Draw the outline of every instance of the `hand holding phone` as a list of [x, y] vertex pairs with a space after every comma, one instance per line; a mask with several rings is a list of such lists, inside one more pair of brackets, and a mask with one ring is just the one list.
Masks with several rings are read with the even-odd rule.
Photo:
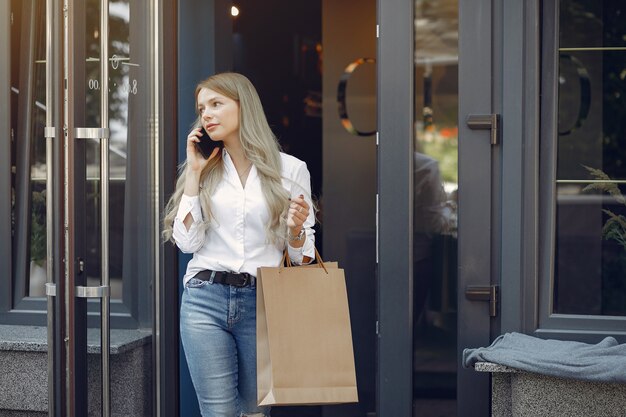
[[223, 148], [223, 141], [216, 141], [212, 140], [206, 131], [204, 127], [200, 127], [200, 136], [198, 136], [200, 141], [196, 143], [196, 147], [204, 159], [209, 159], [215, 148]]

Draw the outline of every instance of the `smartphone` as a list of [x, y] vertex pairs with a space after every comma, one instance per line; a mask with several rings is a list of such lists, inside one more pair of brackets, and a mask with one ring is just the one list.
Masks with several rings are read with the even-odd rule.
[[199, 136], [200, 142], [196, 142], [196, 146], [198, 150], [204, 159], [208, 159], [212, 153], [215, 148], [223, 148], [223, 141], [216, 141], [212, 140], [206, 131], [204, 127], [201, 127], [200, 130], [201, 136]]

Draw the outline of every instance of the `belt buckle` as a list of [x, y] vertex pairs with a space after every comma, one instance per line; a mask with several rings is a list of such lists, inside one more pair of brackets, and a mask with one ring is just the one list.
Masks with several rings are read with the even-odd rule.
[[241, 273], [241, 274], [243, 277], [243, 282], [241, 286], [243, 287], [247, 286], [250, 282], [250, 274], [246, 273]]

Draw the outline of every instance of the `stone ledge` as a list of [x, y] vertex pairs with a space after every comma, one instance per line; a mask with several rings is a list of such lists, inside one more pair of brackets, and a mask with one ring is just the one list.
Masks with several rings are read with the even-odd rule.
[[604, 416], [619, 417], [626, 416], [626, 384], [604, 382], [592, 382], [548, 376], [516, 369], [497, 364], [485, 362], [475, 363], [474, 370], [481, 372], [490, 372], [492, 384], [492, 417], [533, 417], [537, 416], [548, 417], [575, 417]]
[[[0, 416], [31, 417], [44, 415], [47, 408], [47, 347], [45, 327], [0, 325], [0, 404]], [[150, 333], [144, 330], [111, 330], [111, 403], [112, 417], [132, 416], [152, 416], [152, 349]], [[100, 358], [99, 333], [98, 328], [88, 332], [88, 395], [89, 415], [98, 415], [100, 406]]]
[[521, 370], [498, 364], [487, 362], [478, 362], [474, 364], [474, 370], [481, 372], [502, 373], [515, 373], [526, 372]]
[[[36, 326], [0, 325], [0, 351], [43, 352], [47, 352], [47, 327]], [[150, 343], [151, 339], [151, 331], [132, 329], [111, 329], [110, 339], [111, 343], [110, 353], [113, 355], [123, 353], [144, 345]], [[100, 353], [100, 333], [99, 329], [88, 329], [87, 344], [88, 342], [88, 353]]]

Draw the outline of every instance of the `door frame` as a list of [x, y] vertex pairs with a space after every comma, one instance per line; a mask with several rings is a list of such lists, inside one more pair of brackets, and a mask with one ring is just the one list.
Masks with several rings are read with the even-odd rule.
[[[154, 82], [153, 88], [161, 93], [154, 95], [154, 112], [158, 117], [158, 123], [154, 124], [153, 138], [158, 139], [154, 178], [158, 181], [158, 190], [155, 220], [156, 242], [162, 242], [160, 221], [162, 211], [174, 189], [178, 163], [177, 154], [177, 140], [170, 140], [166, 138], [178, 138], [178, 117], [169, 116], [177, 114], [178, 108], [177, 92], [179, 47], [178, 38], [179, 1], [174, 0], [158, 0], [154, 2], [152, 20], [155, 42], [153, 51], [155, 55]], [[154, 372], [153, 391], [154, 417], [178, 416], [180, 407], [179, 382], [179, 345], [178, 282], [177, 278], [178, 257], [177, 250], [172, 244], [162, 243], [155, 248], [159, 260], [158, 275], [154, 277], [153, 301], [153, 339], [152, 360]]]
[[[493, 328], [497, 327], [498, 317], [490, 318], [488, 303], [468, 300], [465, 290], [470, 286], [490, 287], [499, 284], [498, 241], [499, 223], [497, 222], [499, 177], [500, 167], [498, 155], [502, 138], [496, 129], [496, 144], [492, 144], [489, 130], [472, 130], [467, 123], [469, 115], [491, 115], [499, 113], [495, 85], [498, 63], [496, 53], [495, 25], [500, 21], [497, 6], [490, 0], [478, 0], [474, 2], [459, 1], [459, 102], [458, 127], [459, 133], [458, 256], [457, 312], [458, 316], [457, 335], [457, 408], [459, 415], [467, 414], [467, 410], [471, 410], [471, 415], [482, 416], [490, 413], [490, 382], [488, 373], [481, 373], [463, 367], [462, 354], [464, 349], [490, 345]], [[502, 120], [501, 115], [496, 120], [496, 124]]]
[[65, 257], [64, 219], [65, 215], [64, 192], [64, 169], [63, 156], [64, 150], [63, 135], [64, 99], [63, 95], [64, 65], [60, 57], [64, 47], [63, 24], [63, 0], [46, 0], [46, 102], [47, 112], [46, 125], [52, 128], [46, 134], [48, 160], [52, 159], [53, 163], [48, 163], [46, 188], [51, 191], [47, 208], [47, 219], [49, 235], [47, 241], [48, 284], [55, 286], [55, 293], [60, 296], [47, 295], [47, 321], [48, 343], [53, 345], [48, 350], [48, 389], [49, 415], [54, 416], [66, 415], [67, 409], [64, 399], [67, 394], [66, 344], [61, 342], [66, 338], [65, 318], [66, 314], [66, 303], [60, 295], [65, 293], [64, 265], [62, 261]]
[[[66, 374], [66, 397], [54, 400], [65, 403], [67, 416], [79, 416], [88, 414], [87, 306], [88, 298], [99, 298], [101, 309], [101, 381], [102, 399], [101, 403], [103, 416], [110, 416], [110, 336], [108, 257], [108, 233], [102, 233], [102, 271], [100, 287], [87, 287], [86, 272], [82, 265], [88, 261], [86, 250], [86, 150], [85, 135], [79, 134], [78, 129], [85, 128], [93, 138], [97, 130], [101, 152], [101, 199], [102, 205], [101, 220], [102, 230], [108, 230], [108, 95], [102, 93], [100, 103], [101, 128], [86, 127], [86, 108], [79, 98], [86, 96], [85, 18], [86, 6], [81, 2], [74, 0], [65, 0], [63, 6], [62, 25], [63, 52], [53, 57], [63, 61], [62, 68], [65, 90], [62, 94], [64, 101], [62, 120], [65, 133], [61, 136], [64, 147], [62, 159], [64, 168], [62, 179], [64, 183], [62, 190], [64, 231], [63, 236], [65, 250], [62, 276], [60, 281], [64, 281], [64, 291], [56, 291], [56, 298], [63, 298], [65, 311], [64, 320], [67, 343], [63, 343]], [[101, 16], [99, 29], [101, 33], [100, 78], [101, 91], [108, 91], [108, 0], [102, 0], [107, 6], [106, 17]], [[85, 291], [84, 296], [78, 292], [82, 289], [95, 291]]]
[[411, 416], [413, 395], [413, 345], [412, 334], [413, 318], [412, 285], [413, 267], [412, 263], [413, 195], [413, 157], [414, 61], [414, 9], [413, 2], [408, 0], [378, 0], [377, 7], [378, 36], [377, 55], [377, 105], [378, 127], [377, 139], [378, 149], [377, 254], [378, 269], [377, 284], [378, 299], [377, 306], [378, 317], [377, 326], [378, 345], [377, 382], [377, 416]]

